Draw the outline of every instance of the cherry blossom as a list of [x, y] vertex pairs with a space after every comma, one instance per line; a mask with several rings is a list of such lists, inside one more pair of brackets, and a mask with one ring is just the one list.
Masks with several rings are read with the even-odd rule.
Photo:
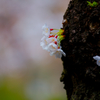
[[[49, 51], [51, 56], [54, 55], [55, 55], [56, 58], [61, 58], [63, 54], [64, 57], [65, 55], [66, 57], [66, 55], [63, 50], [62, 50], [60, 45], [62, 40], [64, 39], [64, 35], [63, 34], [64, 30], [62, 29], [50, 29], [46, 24], [42, 27], [43, 31], [43, 35], [44, 35], [42, 39], [41, 40], [40, 47], [41, 45], [43, 49], [48, 51], [48, 53]], [[59, 31], [56, 33], [57, 32], [53, 32], [51, 31], [55, 30]]]
[[66, 55], [62, 49], [58, 49], [54, 52], [51, 52], [50, 55], [55, 55], [56, 58], [61, 58], [63, 54], [64, 57], [65, 55], [66, 57]]
[[93, 59], [94, 59], [98, 62], [96, 62], [99, 67], [100, 65], [100, 56], [94, 56]]
[[43, 30], [43, 34], [48, 37], [50, 34], [50, 29], [45, 23], [45, 26], [44, 24], [42, 28]]

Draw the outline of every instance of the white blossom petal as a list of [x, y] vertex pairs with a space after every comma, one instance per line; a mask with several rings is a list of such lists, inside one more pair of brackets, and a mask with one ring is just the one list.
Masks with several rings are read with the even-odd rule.
[[58, 46], [54, 43], [50, 43], [48, 46], [48, 51], [51, 53], [55, 53], [57, 50]]
[[67, 55], [64, 53], [62, 49], [55, 48], [54, 52], [52, 49], [50, 52], [51, 57], [53, 55], [55, 55], [56, 58], [61, 58], [63, 54], [65, 56]]
[[52, 43], [53, 41], [53, 43], [57, 42], [57, 38], [53, 37], [49, 38], [46, 39], [48, 43]]
[[42, 28], [43, 30], [43, 34], [48, 37], [50, 34], [50, 29], [45, 23], [45, 26], [44, 24]]
[[100, 56], [95, 56], [92, 58], [96, 60], [100, 59]]
[[98, 60], [97, 63], [98, 66], [100, 66], [100, 60]]
[[96, 62], [99, 67], [100, 65], [100, 56], [94, 56], [93, 59], [94, 59], [98, 62]]
[[63, 51], [62, 49], [56, 49], [58, 50], [54, 53], [56, 57], [57, 58], [61, 58], [63, 54], [65, 57], [66, 55]]
[[42, 39], [41, 38], [40, 47], [41, 45], [43, 49], [47, 50], [47, 48], [48, 44], [46, 40], [47, 39], [44, 35]]

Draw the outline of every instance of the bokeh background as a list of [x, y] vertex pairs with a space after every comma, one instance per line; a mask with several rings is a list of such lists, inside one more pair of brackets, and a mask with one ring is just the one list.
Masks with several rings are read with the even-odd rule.
[[66, 100], [66, 94], [64, 88], [63, 90], [64, 85], [60, 82], [60, 78], [63, 68], [62, 62], [61, 59], [55, 58], [55, 56], [50, 56], [48, 52], [43, 50], [40, 46], [40, 42], [42, 37], [42, 27], [45, 23], [46, 24], [51, 28], [56, 28], [58, 29], [62, 27], [63, 16], [67, 8], [68, 4], [70, 0], [0, 0], [0, 100]]

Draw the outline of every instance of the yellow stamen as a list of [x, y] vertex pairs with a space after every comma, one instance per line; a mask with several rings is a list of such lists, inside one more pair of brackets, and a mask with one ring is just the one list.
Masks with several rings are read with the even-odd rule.
[[57, 49], [53, 46], [52, 47], [53, 49]]
[[45, 32], [48, 33], [48, 28], [47, 29], [46, 27]]
[[53, 37], [52, 42], [56, 40], [54, 39]]

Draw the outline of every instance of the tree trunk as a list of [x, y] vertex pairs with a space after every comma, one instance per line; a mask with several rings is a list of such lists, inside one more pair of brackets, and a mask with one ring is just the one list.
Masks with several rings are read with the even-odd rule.
[[[63, 70], [62, 75], [60, 80], [64, 83], [65, 86], [64, 87], [66, 91], [68, 100], [100, 100], [100, 67], [96, 64], [96, 60], [93, 59], [93, 56], [99, 55], [100, 57], [100, 2], [99, 0], [95, 0], [98, 4], [97, 6], [92, 7], [88, 5], [87, 0], [73, 0], [71, 1], [70, 2], [68, 8], [65, 13], [64, 16], [63, 28], [64, 30], [65, 39], [61, 41], [63, 42], [61, 44], [63, 50], [66, 54], [66, 57], [63, 56], [62, 58], [63, 64]], [[92, 4], [94, 0], [89, 0]]]

